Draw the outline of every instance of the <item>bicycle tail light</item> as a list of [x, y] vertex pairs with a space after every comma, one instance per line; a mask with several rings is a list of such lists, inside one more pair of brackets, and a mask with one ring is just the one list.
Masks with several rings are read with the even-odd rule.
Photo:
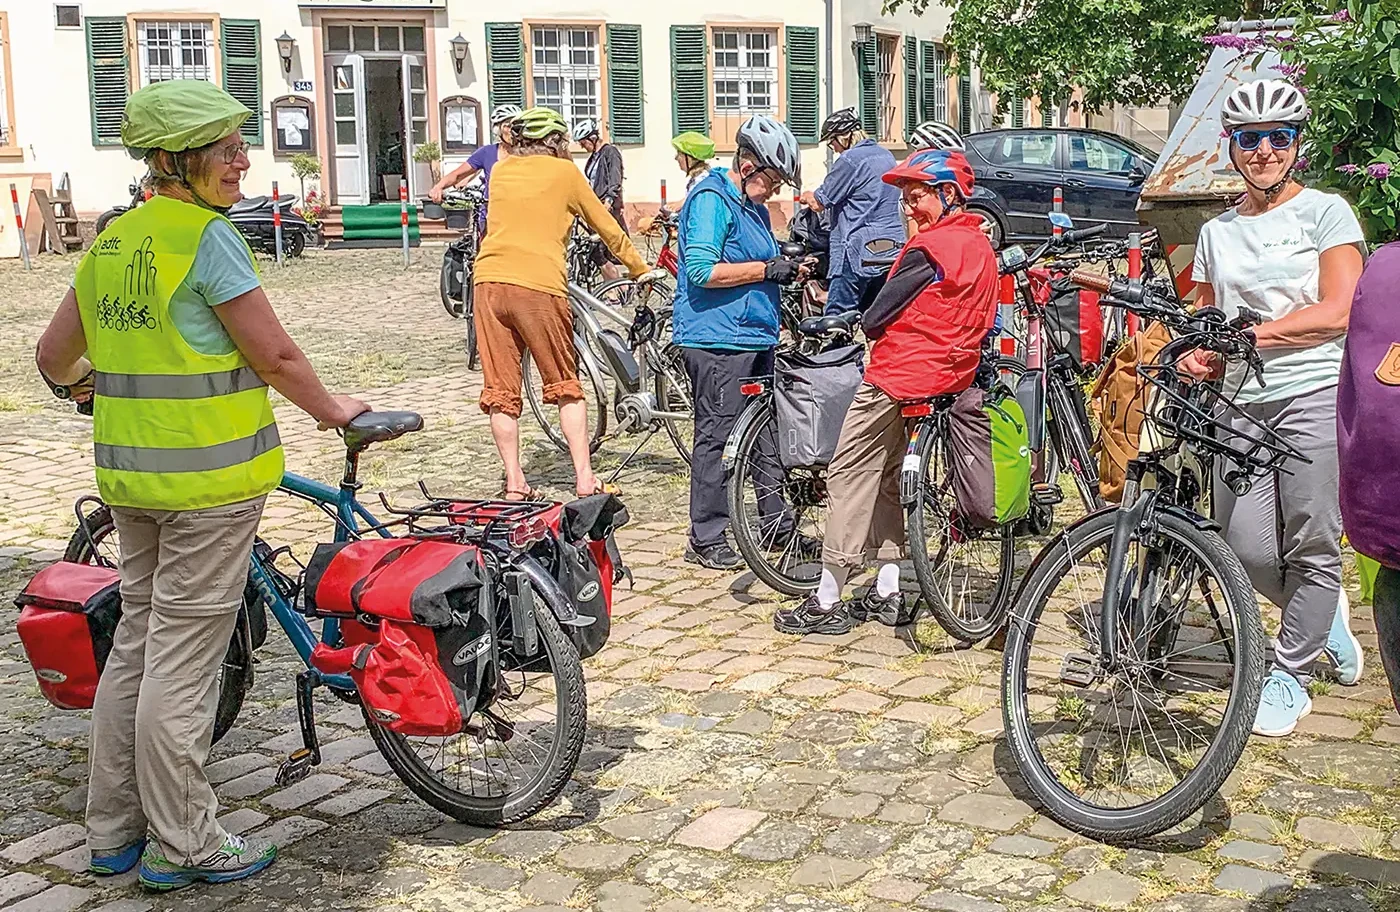
[[526, 550], [534, 544], [545, 539], [549, 533], [549, 526], [542, 515], [535, 515], [520, 520], [512, 524], [507, 534], [508, 543], [514, 548], [520, 550]]
[[918, 403], [903, 405], [900, 412], [902, 417], [909, 418], [926, 417], [932, 413], [932, 407], [928, 402]]
[[747, 397], [759, 395], [764, 392], [764, 384], [760, 382], [748, 382], [740, 385], [739, 390], [742, 395]]

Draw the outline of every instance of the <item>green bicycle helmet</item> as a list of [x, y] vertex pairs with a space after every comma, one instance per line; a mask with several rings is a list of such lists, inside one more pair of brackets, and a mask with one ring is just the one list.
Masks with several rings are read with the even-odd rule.
[[560, 114], [552, 109], [545, 107], [532, 107], [521, 113], [514, 121], [513, 131], [516, 135], [533, 140], [541, 140], [557, 134], [569, 135], [569, 127]]
[[675, 136], [671, 142], [674, 149], [698, 161], [707, 161], [715, 158], [715, 144], [708, 136], [694, 131], [688, 131]]
[[209, 145], [236, 132], [254, 113], [224, 90], [205, 80], [183, 79], [154, 83], [138, 90], [129, 97], [125, 105], [121, 130], [121, 141], [133, 158], [144, 160], [156, 149], [177, 153]]

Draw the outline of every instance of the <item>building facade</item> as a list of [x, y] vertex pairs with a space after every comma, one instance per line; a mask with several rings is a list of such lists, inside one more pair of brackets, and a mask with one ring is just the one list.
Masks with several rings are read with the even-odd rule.
[[[760, 11], [739, 0], [711, 0], [685, 9], [639, 0], [508, 0], [501, 7], [464, 0], [91, 0], [76, 4], [28, 0], [0, 9], [0, 175], [68, 175], [77, 209], [90, 214], [125, 200], [127, 185], [143, 171], [120, 147], [121, 108], [131, 92], [156, 80], [197, 77], [217, 82], [258, 113], [243, 129], [251, 148], [246, 192], [297, 191], [291, 156], [310, 153], [322, 164], [319, 185], [333, 205], [364, 204], [395, 197], [398, 175], [406, 176], [414, 199], [428, 190], [434, 167], [450, 169], [490, 138], [487, 116], [497, 103], [549, 104], [570, 119], [596, 117], [624, 152], [628, 203], [646, 207], [660, 201], [664, 179], [673, 201], [684, 184], [668, 142], [680, 130], [695, 129], [713, 136], [722, 152], [732, 151], [734, 130], [750, 114], [761, 111], [785, 120], [804, 143], [804, 176], [810, 188], [824, 175], [828, 153], [816, 143], [820, 121], [833, 108], [857, 105], [870, 133], [900, 155], [906, 133], [918, 121], [931, 118], [968, 126], [975, 92], [954, 77], [941, 41], [947, 13], [935, 5], [926, 16], [880, 14], [880, 0], [770, 0]], [[432, 141], [442, 150], [440, 165], [415, 160], [414, 152]]]

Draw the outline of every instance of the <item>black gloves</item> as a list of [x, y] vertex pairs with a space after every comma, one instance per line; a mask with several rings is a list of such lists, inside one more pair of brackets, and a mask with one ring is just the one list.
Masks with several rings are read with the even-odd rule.
[[765, 281], [776, 281], [782, 284], [792, 284], [797, 280], [801, 266], [799, 262], [781, 257], [777, 257], [765, 263], [764, 277]]

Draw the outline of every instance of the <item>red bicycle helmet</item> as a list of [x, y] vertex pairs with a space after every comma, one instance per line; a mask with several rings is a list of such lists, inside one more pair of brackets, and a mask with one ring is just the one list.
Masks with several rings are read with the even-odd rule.
[[962, 152], [944, 149], [925, 149], [914, 153], [883, 175], [885, 183], [896, 184], [902, 181], [914, 181], [934, 186], [951, 183], [957, 187], [964, 199], [970, 198], [975, 186], [974, 171]]

